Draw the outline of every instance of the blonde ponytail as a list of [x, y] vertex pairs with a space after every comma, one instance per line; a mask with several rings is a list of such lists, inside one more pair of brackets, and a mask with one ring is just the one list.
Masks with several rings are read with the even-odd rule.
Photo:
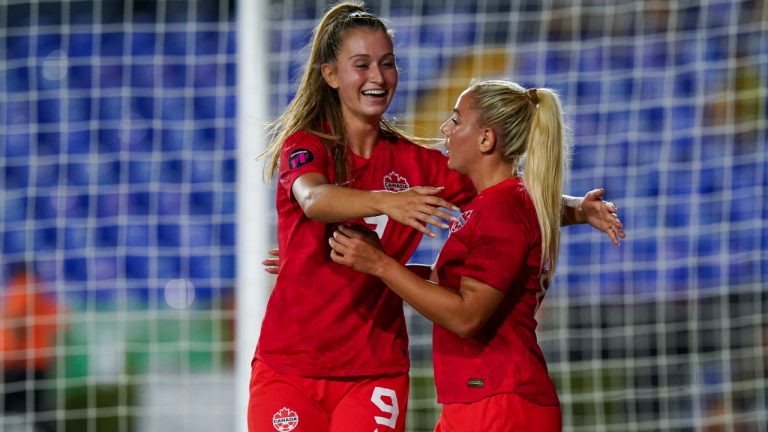
[[565, 139], [565, 126], [562, 118], [560, 100], [554, 91], [544, 88], [527, 90], [518, 84], [499, 80], [473, 82], [467, 91], [473, 95], [472, 102], [478, 113], [478, 123], [483, 126], [492, 126], [497, 133], [502, 159], [514, 169], [521, 165], [523, 181], [535, 207], [542, 237], [542, 264], [548, 268], [547, 281], [554, 277], [558, 256], [562, 186], [569, 159], [569, 151]]
[[536, 105], [527, 142], [523, 175], [525, 185], [536, 209], [542, 236], [542, 258], [549, 268], [548, 279], [553, 279], [558, 257], [560, 241], [561, 200], [564, 176], [569, 163], [568, 147], [566, 146], [564, 126], [562, 118], [560, 101], [556, 93], [549, 89], [541, 88], [527, 92], [529, 102]]

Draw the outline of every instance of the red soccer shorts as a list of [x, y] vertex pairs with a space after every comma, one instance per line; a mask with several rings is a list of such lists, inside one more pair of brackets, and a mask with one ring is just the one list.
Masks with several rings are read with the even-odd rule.
[[250, 432], [347, 432], [351, 431], [372, 432], [404, 432], [409, 386], [408, 374], [372, 377], [338, 378], [314, 378], [289, 375], [278, 373], [259, 360], [253, 360], [248, 411], [248, 426]]
[[435, 432], [522, 432], [526, 431], [537, 432], [560, 432], [562, 428], [562, 420], [559, 406], [548, 406], [534, 404], [514, 394], [505, 393], [494, 395], [473, 403], [458, 403], [444, 404]]

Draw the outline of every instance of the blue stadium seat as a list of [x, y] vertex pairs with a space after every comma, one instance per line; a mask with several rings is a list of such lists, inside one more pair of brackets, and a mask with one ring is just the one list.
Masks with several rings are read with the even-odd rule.
[[150, 278], [149, 269], [150, 268], [149, 257], [145, 255], [137, 255], [128, 253], [124, 258], [124, 264], [125, 276], [127, 280], [145, 281]]
[[178, 255], [171, 255], [169, 256], [163, 255], [158, 257], [156, 262], [157, 266], [157, 279], [176, 279], [180, 277], [181, 260]]
[[[123, 239], [121, 236], [121, 228], [119, 225], [111, 223], [110, 224], [104, 223], [100, 223], [95, 229], [95, 244], [97, 248], [115, 249], [121, 246]], [[130, 237], [130, 235], [135, 233], [126, 232], [126, 237]]]
[[151, 203], [151, 194], [140, 189], [131, 191], [127, 195], [127, 205], [126, 214], [132, 216], [145, 216], [149, 215]]

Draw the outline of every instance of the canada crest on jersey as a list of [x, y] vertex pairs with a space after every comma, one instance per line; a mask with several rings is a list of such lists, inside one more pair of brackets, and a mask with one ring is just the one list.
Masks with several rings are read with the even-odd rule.
[[468, 210], [463, 212], [459, 215], [457, 220], [452, 223], [450, 227], [450, 232], [453, 233], [458, 231], [466, 225], [470, 218], [474, 210]]
[[408, 182], [406, 178], [400, 175], [394, 171], [393, 171], [383, 177], [383, 184], [384, 188], [388, 191], [397, 192], [405, 190], [410, 187]]
[[299, 422], [299, 418], [298, 414], [294, 411], [286, 407], [285, 406], [273, 415], [273, 427], [278, 431], [283, 432], [287, 432], [291, 431], [296, 428]]

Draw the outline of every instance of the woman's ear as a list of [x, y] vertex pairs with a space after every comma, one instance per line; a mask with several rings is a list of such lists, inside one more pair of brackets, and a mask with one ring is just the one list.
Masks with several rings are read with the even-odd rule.
[[339, 86], [335, 71], [335, 65], [329, 63], [325, 63], [321, 65], [321, 73], [324, 79], [329, 86], [334, 89], [338, 89]]
[[495, 150], [496, 142], [496, 138], [495, 131], [491, 128], [484, 128], [482, 131], [481, 137], [479, 145], [479, 150], [484, 153], [490, 153]]

